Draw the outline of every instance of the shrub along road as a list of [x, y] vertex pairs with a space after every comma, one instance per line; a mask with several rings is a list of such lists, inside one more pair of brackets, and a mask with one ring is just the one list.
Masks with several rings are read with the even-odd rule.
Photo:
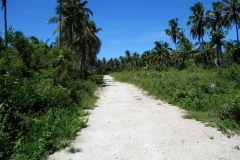
[[159, 160], [168, 159], [172, 160], [189, 159], [226, 159], [237, 160], [240, 156], [240, 151], [238, 146], [240, 146], [240, 136], [235, 136], [228, 138], [215, 128], [205, 127], [203, 123], [198, 122], [194, 120], [184, 119], [182, 117], [185, 111], [175, 106], [172, 106], [162, 101], [146, 95], [146, 92], [130, 84], [122, 83], [115, 81], [109, 76], [104, 76], [104, 84], [99, 91], [99, 99], [97, 103], [97, 107], [91, 111], [87, 128], [83, 129], [72, 143], [73, 148], [81, 148], [81, 152], [70, 153], [65, 149], [50, 156], [48, 160], [63, 160], [67, 159], [75, 160], [84, 159], [88, 160], [111, 159], [120, 159], [124, 160], [131, 159], [154, 159]]

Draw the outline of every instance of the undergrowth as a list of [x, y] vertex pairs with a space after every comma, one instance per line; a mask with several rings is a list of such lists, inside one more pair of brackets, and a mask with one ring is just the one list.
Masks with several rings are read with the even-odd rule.
[[172, 68], [167, 71], [163, 71], [159, 72], [155, 70], [147, 70], [129, 71], [117, 72], [110, 74], [117, 80], [132, 83], [146, 90], [150, 94], [166, 101], [171, 104], [177, 105], [185, 110], [189, 111], [185, 118], [192, 118], [204, 122], [206, 126], [213, 126], [218, 128], [229, 135], [236, 133], [240, 133], [240, 68], [238, 64], [234, 64], [227, 68], [204, 69], [192, 67], [190, 67], [180, 71]]
[[[26, 159], [30, 160], [34, 159], [42, 159], [57, 150], [70, 145], [69, 141], [75, 137], [78, 131], [87, 126], [87, 119], [84, 117], [89, 114], [84, 110], [93, 108], [97, 98], [94, 94], [98, 84], [102, 81], [103, 75], [90, 75], [89, 73], [79, 70], [79, 62], [70, 49], [66, 48], [59, 50], [55, 48], [50, 48], [44, 43], [36, 44], [29, 41], [27, 37], [21, 36], [15, 36], [14, 33], [9, 32], [9, 37], [8, 46], [4, 45], [0, 50], [0, 140], [0, 159], [11, 159], [18, 160]], [[0, 44], [4, 44], [3, 43], [0, 37]]]

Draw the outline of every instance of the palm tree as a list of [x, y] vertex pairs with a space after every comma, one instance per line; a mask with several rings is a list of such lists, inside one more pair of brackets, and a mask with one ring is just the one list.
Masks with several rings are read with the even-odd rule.
[[80, 27], [82, 28], [84, 24], [83, 23], [85, 18], [85, 14], [82, 8], [81, 7], [81, 3], [77, 0], [65, 0], [64, 4], [62, 6], [62, 11], [61, 9], [63, 16], [63, 31], [65, 36], [65, 40], [66, 40], [68, 45], [71, 47], [72, 47], [73, 43], [74, 34]]
[[183, 29], [184, 30], [180, 31], [177, 38], [178, 38], [178, 43], [177, 41], [178, 45], [183, 45], [181, 44], [185, 41], [186, 37], [185, 34], [185, 30]]
[[222, 42], [221, 44], [221, 39], [224, 38], [222, 34], [221, 36], [219, 33], [223, 33], [222, 30], [222, 28], [224, 20], [222, 11], [223, 7], [223, 4], [220, 2], [212, 2], [213, 10], [207, 10], [206, 13], [206, 23], [207, 23], [206, 27], [207, 29], [211, 29], [212, 41], [217, 46], [216, 49], [216, 58], [215, 63], [218, 68], [218, 66], [219, 56], [221, 52]]
[[[57, 8], [57, 13], [60, 15], [50, 18], [46, 23], [51, 23], [60, 22], [54, 32], [59, 31], [61, 39], [61, 46], [67, 46], [71, 48], [76, 57], [78, 57], [81, 63], [79, 67], [83, 70], [85, 70], [87, 65], [89, 66], [94, 64], [96, 61], [96, 57], [97, 53], [99, 53], [101, 45], [101, 41], [96, 34], [101, 30], [101, 28], [97, 28], [95, 22], [89, 19], [93, 14], [90, 9], [86, 7], [88, 1], [81, 2], [78, 0], [60, 0], [58, 1], [62, 6]], [[60, 17], [61, 15], [61, 21]]]
[[58, 12], [57, 12], [59, 15], [59, 30], [58, 34], [59, 32], [58, 37], [58, 49], [61, 49], [61, 40], [62, 34], [61, 36], [62, 28], [62, 10], [61, 12], [62, 4], [62, 0], [57, 0], [57, 4], [58, 2], [59, 4]]
[[189, 39], [185, 38], [182, 40], [182, 45], [180, 47], [180, 57], [181, 57], [183, 62], [183, 66], [185, 65], [184, 62], [186, 58], [191, 56], [192, 58], [192, 62], [193, 66], [197, 67], [196, 66], [194, 60], [194, 53], [195, 55], [198, 51], [197, 48], [196, 50], [194, 45]]
[[[102, 42], [101, 41], [97, 36], [96, 34], [100, 31], [101, 31], [101, 28], [97, 28], [95, 22], [90, 20], [85, 23], [86, 25], [84, 29], [83, 28], [84, 32], [77, 33], [75, 37], [78, 39], [75, 41], [77, 46], [80, 45], [81, 47], [79, 51], [81, 52], [81, 58], [83, 67], [85, 67], [86, 63], [86, 59], [89, 62], [93, 61], [96, 57], [96, 56], [100, 51], [101, 46]], [[76, 51], [78, 51], [77, 49]]]
[[132, 62], [134, 66], [138, 68], [139, 66], [140, 55], [136, 52], [134, 52], [132, 56]]
[[140, 60], [141, 58], [140, 62], [141, 60], [141, 66], [150, 67], [151, 67], [152, 61], [151, 60], [152, 56], [151, 58], [152, 54], [151, 56], [151, 51], [145, 51], [141, 56]]
[[122, 56], [120, 56], [119, 59], [120, 64], [120, 68], [123, 69], [125, 68], [126, 59]]
[[225, 21], [224, 26], [228, 28], [228, 29], [233, 27], [231, 26], [235, 24], [237, 36], [237, 51], [238, 59], [240, 59], [240, 55], [239, 50], [240, 46], [239, 45], [239, 34], [238, 32], [240, 20], [240, 1], [238, 0], [222, 0], [223, 4], [223, 9], [224, 17]]
[[2, 0], [2, 10], [4, 10], [4, 22], [5, 36], [5, 41], [7, 45], [6, 32], [7, 34], [7, 0]]
[[58, 6], [57, 4], [56, 11], [57, 16], [52, 17], [48, 19], [46, 23], [48, 24], [57, 23], [58, 23], [58, 25], [54, 32], [53, 33], [53, 34], [57, 33], [55, 32], [58, 31], [58, 41], [57, 39], [58, 45], [58, 49], [62, 48], [61, 47], [62, 30], [62, 10], [63, 0], [57, 0]]
[[127, 63], [131, 62], [131, 58], [132, 60], [131, 55], [131, 54], [129, 50], [127, 50], [125, 51], [126, 59]]
[[233, 52], [236, 48], [234, 42], [232, 41], [226, 41], [224, 45], [225, 52], [226, 54], [233, 53]]
[[79, 3], [79, 8], [80, 10], [77, 15], [81, 18], [75, 21], [77, 22], [74, 26], [72, 30], [74, 34], [73, 39], [72, 46], [76, 54], [77, 53], [78, 53], [81, 63], [81, 68], [82, 70], [86, 69], [85, 67], [90, 65], [96, 59], [96, 55], [100, 52], [101, 45], [102, 43], [98, 36], [96, 34], [103, 29], [97, 27], [95, 23], [95, 22], [89, 19], [90, 15], [93, 15], [92, 11], [88, 8], [86, 8], [87, 1], [82, 2], [84, 3]]
[[[210, 33], [211, 37], [212, 36], [211, 40], [211, 44], [212, 42], [214, 46], [216, 43], [217, 47], [216, 46], [217, 55], [215, 60], [215, 64], [218, 68], [219, 66], [218, 62], [219, 64], [218, 58], [219, 60], [219, 55], [221, 52], [221, 48], [224, 43], [223, 40], [223, 38], [225, 38], [224, 34], [225, 36], [225, 34], [222, 30], [218, 29], [216, 30], [212, 30]], [[223, 59], [221, 59], [222, 64], [223, 63]]]
[[216, 2], [212, 2], [212, 4], [213, 10], [208, 10], [205, 12], [206, 16], [206, 18], [205, 16], [207, 22], [206, 27], [208, 29], [215, 30], [220, 29], [222, 28], [224, 19], [223, 18], [223, 3], [222, 3], [218, 1]]
[[177, 38], [181, 30], [184, 30], [181, 28], [177, 28], [178, 26], [178, 20], [176, 17], [175, 19], [171, 19], [169, 22], [170, 29], [167, 29], [165, 30], [166, 34], [167, 35], [171, 37], [171, 39], [174, 43], [176, 47], [177, 50], [177, 44], [176, 46], [177, 42]]
[[171, 48], [169, 43], [165, 42], [161, 45], [163, 45], [165, 56], [165, 63], [166, 61], [165, 65], [168, 67], [170, 67], [171, 53], [173, 49]]
[[[84, 19], [88, 19], [89, 15], [92, 15], [92, 11], [84, 6], [87, 4], [87, 1], [82, 2], [82, 3], [78, 0], [63, 0], [62, 3], [59, 1], [61, 7], [58, 6], [57, 9], [57, 13], [60, 14], [61, 12], [61, 21], [55, 30], [54, 33], [55, 35], [56, 31], [60, 31], [61, 31], [60, 34], [61, 40], [64, 40], [64, 44], [72, 47], [73, 43], [74, 34], [78, 31], [79, 32], [83, 30], [83, 23], [87, 21]], [[60, 16], [54, 16], [47, 20], [47, 23], [55, 23], [59, 22], [60, 18]], [[61, 26], [61, 30], [60, 30], [60, 26]]]
[[206, 22], [204, 16], [204, 8], [202, 3], [198, 2], [196, 3], [189, 9], [192, 11], [192, 15], [189, 16], [189, 19], [187, 23], [187, 26], [190, 26], [191, 24], [190, 33], [192, 35], [193, 39], [198, 39], [199, 43], [201, 43], [203, 48], [204, 48], [205, 56], [207, 64], [209, 64], [207, 53], [204, 45], [204, 41], [203, 38], [205, 33], [204, 28], [206, 26]]
[[164, 49], [164, 44], [163, 42], [155, 41], [157, 42], [153, 42], [155, 43], [155, 48], [154, 46], [153, 50], [156, 54], [155, 59], [155, 61], [158, 61], [159, 68], [159, 70], [162, 65], [162, 62], [166, 56], [165, 54], [167, 54], [167, 51], [165, 47]]
[[33, 36], [29, 37], [29, 41], [30, 39], [31, 43], [36, 44], [40, 44], [42, 42], [37, 38], [38, 37]]

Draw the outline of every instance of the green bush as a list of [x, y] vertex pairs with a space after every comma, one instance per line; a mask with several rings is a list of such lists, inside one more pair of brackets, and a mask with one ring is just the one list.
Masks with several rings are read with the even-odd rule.
[[91, 81], [95, 82], [97, 84], [101, 84], [103, 80], [103, 75], [94, 75], [90, 76]]
[[237, 96], [227, 104], [228, 105], [224, 107], [222, 113], [221, 112], [221, 117], [222, 119], [226, 119], [234, 121], [240, 125], [240, 102], [239, 98], [240, 98], [239, 96]]

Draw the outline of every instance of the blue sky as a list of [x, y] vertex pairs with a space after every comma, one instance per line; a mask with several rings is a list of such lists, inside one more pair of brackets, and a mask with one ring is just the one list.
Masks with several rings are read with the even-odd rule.
[[[102, 59], [104, 57], [108, 59], [113, 58], [119, 58], [119, 56], [124, 55], [126, 50], [133, 52], [137, 52], [140, 54], [147, 50], [151, 50], [154, 46], [154, 41], [165, 41], [170, 43], [173, 48], [175, 48], [170, 39], [165, 33], [165, 29], [169, 28], [168, 23], [169, 19], [178, 18], [179, 26], [186, 29], [186, 35], [190, 37], [186, 24], [188, 18], [191, 13], [190, 8], [192, 6], [197, 2], [202, 2], [206, 10], [207, 9], [211, 9], [211, 0], [120, 0], [88, 0], [88, 4], [87, 7], [91, 9], [94, 14], [92, 18], [96, 23], [98, 28], [102, 28], [102, 32], [97, 33], [102, 42], [102, 46], [98, 58]], [[27, 36], [35, 36], [45, 41], [50, 37], [50, 41], [54, 41], [56, 36], [57, 35], [51, 35], [57, 24], [46, 24], [47, 19], [55, 15], [56, 0], [7, 0], [7, 9], [8, 26], [12, 25], [14, 29], [22, 31]], [[0, 32], [3, 33], [3, 12], [1, 9], [0, 14]], [[236, 35], [235, 30], [232, 30], [227, 38], [228, 39], [235, 39]]]

